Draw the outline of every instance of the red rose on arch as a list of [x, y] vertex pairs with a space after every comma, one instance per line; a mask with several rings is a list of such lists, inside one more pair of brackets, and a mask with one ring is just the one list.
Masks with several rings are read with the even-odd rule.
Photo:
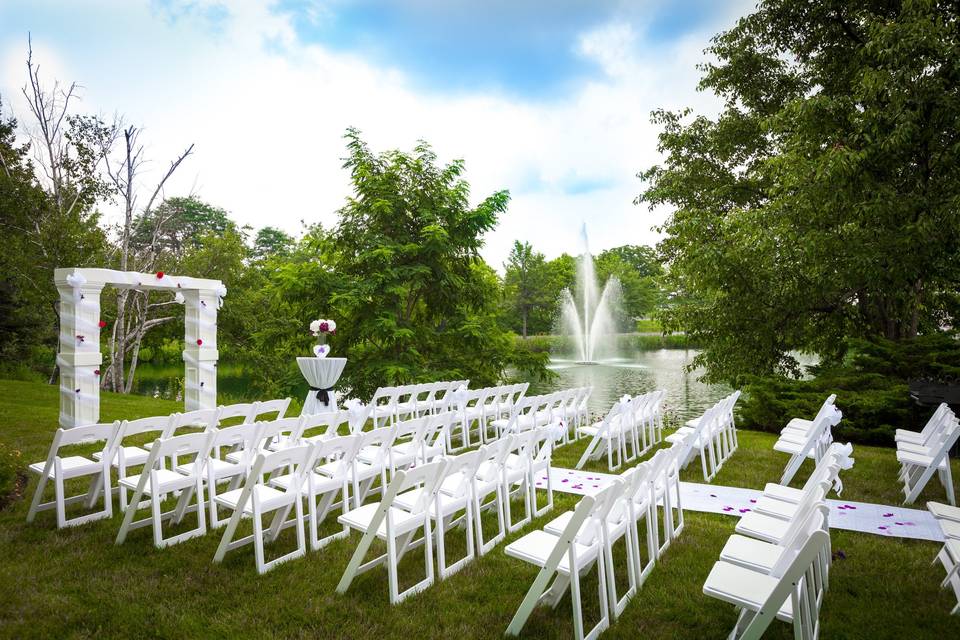
[[196, 341], [197, 345], [199, 346], [203, 344], [203, 340], [198, 338]]
[[158, 279], [162, 279], [164, 276], [165, 275], [163, 271], [158, 271], [157, 273], [156, 271], [156, 276]]
[[101, 328], [105, 328], [107, 325], [106, 321], [100, 320], [98, 324], [99, 327]]

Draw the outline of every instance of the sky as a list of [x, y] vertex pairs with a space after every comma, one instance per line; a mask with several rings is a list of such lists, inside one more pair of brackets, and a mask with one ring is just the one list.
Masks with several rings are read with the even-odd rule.
[[657, 127], [649, 122], [651, 110], [690, 108], [710, 116], [721, 107], [717, 97], [696, 89], [709, 40], [752, 9], [754, 0], [403, 0], [1, 0], [0, 5], [0, 89], [5, 115], [28, 116], [21, 90], [27, 79], [25, 61], [29, 33], [42, 78], [81, 85], [76, 112], [123, 116], [127, 123], [142, 126], [148, 164], [141, 187], [148, 190], [175, 156], [192, 143], [196, 148], [165, 189], [168, 196], [193, 194], [228, 211], [241, 225], [279, 227], [297, 237], [306, 222], [331, 226], [351, 187], [343, 166], [345, 129], [356, 126], [373, 149], [411, 149], [419, 139], [431, 143], [442, 162], [463, 158], [474, 204], [501, 188], [511, 191], [510, 208], [487, 238], [482, 256], [500, 270], [514, 240], [528, 241], [548, 257], [581, 251], [580, 228], [586, 222], [592, 252], [626, 244], [654, 244], [666, 212], [632, 204], [644, 186], [635, 174], [658, 162]]

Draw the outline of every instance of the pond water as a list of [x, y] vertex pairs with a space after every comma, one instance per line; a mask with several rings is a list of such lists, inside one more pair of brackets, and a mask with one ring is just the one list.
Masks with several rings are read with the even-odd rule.
[[553, 359], [549, 367], [557, 375], [554, 380], [543, 382], [537, 381], [531, 382], [529, 393], [543, 393], [578, 386], [593, 386], [593, 391], [589, 400], [590, 413], [604, 414], [618, 398], [625, 394], [636, 395], [661, 388], [667, 391], [666, 408], [678, 418], [685, 420], [699, 416], [706, 409], [731, 391], [726, 385], [706, 385], [698, 380], [703, 371], [687, 371], [686, 367], [698, 353], [694, 350], [678, 349], [662, 349], [647, 351], [636, 351], [631, 358], [622, 358], [586, 365], [569, 360]]
[[[697, 416], [731, 390], [724, 385], [710, 385], [697, 381], [702, 371], [686, 372], [686, 367], [697, 354], [697, 350], [675, 349], [660, 349], [645, 351], [636, 351], [631, 357], [612, 360], [598, 364], [582, 365], [570, 360], [554, 359], [549, 366], [556, 376], [552, 381], [531, 381], [530, 393], [543, 393], [576, 386], [592, 386], [593, 390], [589, 402], [590, 413], [604, 414], [616, 400], [624, 394], [636, 395], [657, 389], [667, 389], [667, 410], [684, 420]], [[159, 365], [147, 363], [138, 367], [134, 389], [134, 393], [170, 399], [182, 399], [183, 367], [172, 364]], [[222, 363], [218, 368], [218, 390], [221, 402], [225, 403], [256, 399], [251, 397], [247, 379], [241, 367]], [[305, 387], [297, 393], [298, 397], [307, 391]]]

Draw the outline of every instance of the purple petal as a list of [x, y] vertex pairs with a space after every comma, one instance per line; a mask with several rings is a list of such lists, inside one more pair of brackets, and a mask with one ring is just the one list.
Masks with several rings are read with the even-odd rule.
[[740, 514], [741, 513], [745, 513], [751, 511], [751, 509], [747, 508], [743, 508], [739, 509]]
[[753, 504], [754, 504], [758, 501], [754, 499], [751, 499], [749, 502]]
[[715, 498], [718, 496], [715, 494], [710, 494], [710, 497]]

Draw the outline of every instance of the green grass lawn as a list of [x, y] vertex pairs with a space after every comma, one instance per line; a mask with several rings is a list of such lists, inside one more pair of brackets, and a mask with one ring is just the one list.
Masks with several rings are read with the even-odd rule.
[[[259, 576], [255, 571], [252, 546], [229, 553], [222, 566], [211, 563], [220, 538], [219, 530], [165, 550], [154, 549], [149, 528], [133, 531], [124, 546], [113, 545], [121, 517], [58, 532], [53, 512], [42, 512], [31, 526], [24, 521], [34, 481], [32, 477], [25, 496], [0, 513], [0, 637], [158, 637], [495, 638], [502, 635], [537, 571], [503, 554], [503, 544], [459, 573], [395, 607], [389, 604], [385, 569], [362, 574], [344, 596], [333, 591], [360, 537], [355, 535]], [[951, 593], [938, 589], [943, 570], [930, 564], [939, 545], [833, 530], [832, 547], [846, 556], [835, 561], [821, 619], [823, 638], [960, 638], [960, 616], [950, 617]], [[617, 623], [604, 633], [603, 638], [722, 638], [735, 621], [735, 608], [701, 594], [702, 583], [736, 522], [734, 517], [686, 512], [686, 527]], [[0, 442], [22, 450], [24, 464], [44, 459], [58, 418], [57, 388], [33, 383], [0, 381]], [[855, 446], [856, 467], [844, 474], [845, 500], [900, 503], [893, 450]], [[715, 484], [758, 487], [779, 477], [787, 457], [772, 451], [773, 435], [740, 431], [740, 448], [715, 479]], [[180, 407], [173, 402], [103, 393], [102, 419], [132, 418], [170, 412]], [[556, 610], [538, 610], [526, 625], [524, 638], [572, 638], [569, 595]], [[576, 504], [577, 497], [557, 493], [553, 512], [507, 539], [512, 540]], [[584, 446], [581, 442], [556, 451], [554, 465], [573, 467]], [[410, 585], [416, 574], [419, 552], [409, 553], [402, 570]], [[792, 628], [775, 621], [766, 638], [792, 638]], [[917, 504], [944, 496], [935, 481]], [[684, 472], [684, 480], [702, 481], [697, 463]], [[595, 579], [584, 586], [584, 602], [594, 602]], [[802, 484], [813, 465], [807, 463], [795, 484]], [[277, 544], [290, 546], [287, 534]]]

